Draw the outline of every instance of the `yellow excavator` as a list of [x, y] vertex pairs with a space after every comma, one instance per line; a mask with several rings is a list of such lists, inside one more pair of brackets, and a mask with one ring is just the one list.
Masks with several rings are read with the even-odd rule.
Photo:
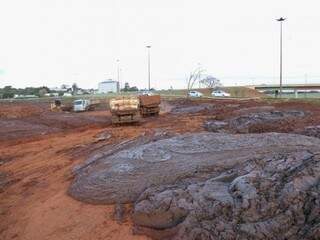
[[60, 99], [55, 99], [53, 103], [51, 103], [50, 107], [51, 111], [57, 112], [62, 111], [70, 111], [72, 110], [72, 106], [71, 104], [67, 105], [63, 105]]

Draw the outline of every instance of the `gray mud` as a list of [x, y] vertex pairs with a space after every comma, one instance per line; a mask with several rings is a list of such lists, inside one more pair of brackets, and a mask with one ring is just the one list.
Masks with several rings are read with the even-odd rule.
[[177, 136], [164, 139], [151, 139], [147, 142], [131, 141], [130, 146], [104, 155], [100, 155], [77, 170], [75, 179], [69, 190], [69, 194], [79, 200], [95, 204], [134, 203], [133, 219], [136, 233], [146, 234], [155, 239], [320, 239], [320, 139], [300, 135], [275, 133], [234, 135], [218, 133], [198, 133]]
[[318, 126], [309, 126], [305, 128], [301, 131], [297, 132], [303, 135], [315, 137], [320, 138], [320, 125], [316, 125]]
[[[230, 133], [247, 133], [266, 132], [270, 132], [277, 131], [279, 127], [281, 129], [285, 124], [284, 128], [287, 129], [291, 124], [294, 121], [298, 118], [303, 118], [306, 114], [302, 111], [295, 110], [287, 111], [279, 111], [273, 110], [272, 111], [273, 107], [265, 106], [267, 107], [256, 107], [254, 108], [240, 109], [244, 111], [235, 111], [242, 115], [223, 121], [211, 120], [206, 121], [203, 126], [207, 131], [216, 132], [222, 132], [226, 131]], [[249, 111], [254, 111], [251, 113], [246, 113]], [[269, 109], [271, 111], [265, 111]]]
[[212, 104], [207, 103], [203, 103], [194, 106], [190, 106], [180, 107], [182, 106], [176, 107], [171, 109], [171, 112], [175, 114], [190, 113], [188, 114], [197, 113], [206, 110], [211, 110], [216, 108], [216, 106]]

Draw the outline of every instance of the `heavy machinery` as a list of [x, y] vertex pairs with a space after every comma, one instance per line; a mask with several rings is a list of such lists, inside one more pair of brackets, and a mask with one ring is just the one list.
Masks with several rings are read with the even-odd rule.
[[159, 106], [161, 102], [160, 95], [141, 95], [140, 97], [139, 95], [140, 111], [141, 115], [144, 117], [150, 116], [153, 115], [158, 115], [160, 111], [160, 107]]
[[137, 97], [119, 97], [111, 99], [110, 99], [109, 103], [112, 116], [112, 123], [116, 124], [119, 123], [130, 123], [139, 122], [140, 119], [139, 100]]
[[99, 100], [95, 100], [79, 99], [80, 100], [75, 100], [73, 103], [73, 110], [74, 112], [89, 111], [94, 110], [100, 103], [100, 101]]
[[139, 122], [141, 117], [146, 117], [152, 115], [158, 115], [160, 110], [159, 103], [160, 105], [160, 95], [153, 95], [149, 96], [145, 95], [142, 95], [138, 97], [130, 97], [124, 96], [111, 99], [109, 103], [112, 116], [112, 123], [116, 124], [119, 123], [128, 123]]
[[72, 105], [70, 104], [66, 105], [62, 104], [61, 100], [60, 99], [56, 99], [52, 104], [51, 102], [51, 111], [57, 111], [55, 112], [62, 111], [71, 111], [72, 109]]
[[90, 100], [82, 99], [76, 100], [72, 103], [70, 102], [66, 104], [62, 104], [62, 101], [59, 99], [55, 99], [54, 102], [51, 103], [51, 111], [72, 111], [77, 112], [94, 110], [100, 103], [100, 100]]

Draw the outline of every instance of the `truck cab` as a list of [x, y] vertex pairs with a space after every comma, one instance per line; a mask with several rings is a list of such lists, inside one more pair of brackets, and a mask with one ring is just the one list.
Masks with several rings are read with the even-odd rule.
[[90, 104], [89, 100], [79, 99], [81, 100], [75, 100], [73, 103], [73, 108], [74, 112], [87, 111]]

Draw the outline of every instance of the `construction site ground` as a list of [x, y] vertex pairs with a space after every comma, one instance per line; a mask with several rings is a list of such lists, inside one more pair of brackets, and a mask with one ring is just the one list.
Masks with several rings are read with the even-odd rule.
[[111, 115], [106, 106], [95, 111], [78, 113], [56, 112], [50, 112], [49, 104], [35, 101], [4, 102], [0, 103], [0, 239], [42, 240], [47, 239], [53, 240], [86, 239], [149, 239], [141, 235], [133, 235], [130, 215], [131, 207], [127, 206], [124, 220], [120, 223], [116, 221], [113, 205], [93, 205], [74, 200], [66, 193], [73, 179], [72, 170], [75, 166], [84, 162], [89, 155], [108, 145], [118, 143], [141, 136], [147, 136], [158, 131], [177, 134], [182, 133], [206, 131], [203, 126], [206, 121], [214, 119], [222, 121], [253, 112], [260, 108], [267, 106], [275, 110], [284, 111], [294, 110], [304, 112], [305, 116], [276, 126], [265, 128], [255, 128], [255, 132], [273, 131], [278, 132], [299, 132], [309, 126], [320, 125], [320, 104], [292, 101], [271, 101], [255, 99], [251, 100], [205, 99], [190, 100], [182, 99], [162, 100], [160, 115], [143, 119], [139, 124], [131, 125], [112, 126]]

